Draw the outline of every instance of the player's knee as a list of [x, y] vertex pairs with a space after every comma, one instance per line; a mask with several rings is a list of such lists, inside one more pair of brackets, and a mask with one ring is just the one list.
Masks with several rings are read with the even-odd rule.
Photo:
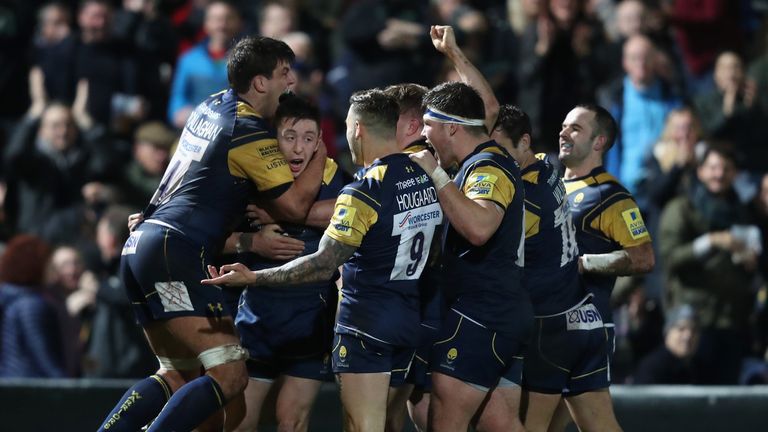
[[157, 356], [159, 364], [159, 368], [157, 374], [163, 377], [174, 392], [188, 382], [200, 376], [200, 370], [201, 362], [196, 358], [173, 358], [161, 356]]
[[243, 392], [248, 383], [248, 377], [244, 359], [248, 357], [247, 351], [238, 344], [228, 344], [209, 349], [201, 353], [198, 357], [202, 365], [210, 376], [214, 378], [219, 385], [226, 399], [230, 399]]

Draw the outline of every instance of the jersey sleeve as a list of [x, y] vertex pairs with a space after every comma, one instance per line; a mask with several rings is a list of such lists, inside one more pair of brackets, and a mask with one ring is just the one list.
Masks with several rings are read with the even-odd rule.
[[271, 137], [260, 137], [256, 135], [256, 139], [237, 146], [228, 151], [228, 165], [230, 173], [237, 177], [250, 179], [256, 186], [259, 193], [270, 200], [278, 197], [289, 188], [294, 180], [287, 162], [278, 147], [277, 140]]
[[334, 239], [344, 244], [356, 247], [360, 246], [365, 236], [378, 219], [378, 206], [369, 199], [360, 195], [360, 191], [354, 189], [346, 188], [338, 197], [336, 201], [333, 214], [329, 225], [326, 229], [325, 234]]
[[624, 248], [636, 246], [652, 241], [646, 227], [640, 211], [637, 205], [633, 199], [627, 197], [612, 204], [604, 210], [601, 215], [593, 220], [592, 227], [600, 231], [607, 237], [617, 242]]
[[328, 158], [326, 161], [321, 187], [318, 196], [317, 201], [332, 199], [335, 199], [338, 195], [340, 191], [344, 186], [344, 181], [342, 172], [338, 169], [338, 165], [332, 159]]
[[475, 166], [467, 175], [462, 191], [466, 197], [472, 200], [489, 200], [494, 202], [502, 208], [506, 210], [507, 206], [512, 202], [515, 194], [515, 186], [512, 180], [504, 170], [498, 167], [489, 165]]

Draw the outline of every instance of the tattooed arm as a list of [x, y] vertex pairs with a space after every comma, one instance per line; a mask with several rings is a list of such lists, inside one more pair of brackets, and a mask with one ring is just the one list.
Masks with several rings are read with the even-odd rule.
[[213, 266], [208, 266], [208, 270], [211, 275], [209, 279], [202, 280], [201, 284], [212, 285], [246, 285], [275, 286], [313, 282], [326, 281], [330, 280], [337, 268], [353, 255], [357, 247], [346, 245], [325, 235], [321, 239], [318, 251], [311, 255], [305, 256], [289, 262], [280, 267], [252, 272], [244, 265], [239, 263], [224, 265], [218, 270]]

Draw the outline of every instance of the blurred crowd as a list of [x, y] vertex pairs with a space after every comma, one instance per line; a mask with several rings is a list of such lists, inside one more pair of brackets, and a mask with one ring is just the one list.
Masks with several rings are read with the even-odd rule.
[[181, 128], [195, 104], [227, 86], [226, 59], [228, 50], [239, 36], [257, 34], [283, 39], [296, 53], [296, 93], [311, 99], [322, 111], [322, 135], [329, 154], [351, 173], [343, 122], [350, 94], [357, 90], [410, 81], [428, 86], [456, 78], [453, 69], [432, 47], [428, 32], [430, 24], [453, 25], [461, 48], [491, 82], [500, 101], [519, 105], [533, 120], [535, 150], [556, 153], [560, 123], [575, 103], [596, 102], [610, 110], [621, 128], [617, 142], [606, 157], [605, 166], [635, 195], [653, 236], [658, 265], [649, 277], [621, 279], [614, 294], [618, 343], [614, 382], [715, 384], [768, 382], [768, 250], [768, 0], [90, 0], [53, 2], [12, 0], [0, 3], [0, 238], [4, 246], [0, 261], [0, 377], [143, 377], [156, 366], [132, 317], [116, 271], [129, 214], [146, 206], [167, 165]]

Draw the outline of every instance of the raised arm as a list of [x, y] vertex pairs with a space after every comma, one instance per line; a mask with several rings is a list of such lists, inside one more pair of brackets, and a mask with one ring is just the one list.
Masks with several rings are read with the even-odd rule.
[[613, 252], [602, 254], [587, 254], [580, 256], [579, 263], [580, 270], [584, 273], [592, 273], [617, 276], [625, 276], [648, 273], [652, 270], [655, 263], [655, 257], [651, 243], [649, 242], [637, 246], [629, 247]]
[[275, 286], [314, 282], [326, 281], [330, 279], [339, 266], [349, 259], [358, 247], [343, 244], [324, 234], [321, 240], [318, 251], [313, 254], [296, 259], [280, 267], [258, 271], [251, 271], [244, 265], [239, 263], [223, 265], [218, 271], [214, 266], [208, 266], [208, 270], [211, 275], [209, 279], [202, 280], [201, 284], [212, 285], [248, 285]]
[[499, 104], [489, 83], [482, 74], [469, 60], [458, 46], [456, 42], [454, 32], [452, 26], [432, 26], [430, 30], [430, 35], [434, 46], [437, 50], [445, 55], [453, 64], [463, 83], [473, 87], [480, 95], [484, 103], [485, 113], [485, 124], [489, 134], [496, 121], [499, 110]]

